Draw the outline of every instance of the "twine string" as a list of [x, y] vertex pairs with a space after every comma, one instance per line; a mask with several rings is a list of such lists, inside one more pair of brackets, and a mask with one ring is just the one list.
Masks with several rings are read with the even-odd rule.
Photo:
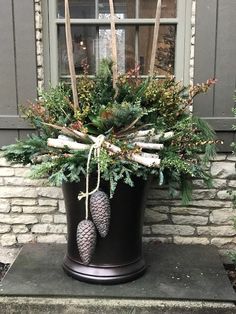
[[[100, 184], [101, 171], [100, 170], [100, 164], [99, 159], [102, 145], [105, 139], [105, 136], [101, 134], [94, 140], [94, 144], [91, 145], [89, 152], [87, 161], [86, 174], [86, 190], [85, 192], [81, 192], [78, 196], [78, 200], [80, 200], [84, 198], [85, 196], [85, 207], [86, 213], [85, 217], [86, 221], [88, 219], [89, 209], [88, 202], [90, 194], [91, 195], [97, 191], [98, 191]], [[94, 150], [94, 157], [97, 158], [97, 183], [95, 189], [89, 192], [89, 170], [92, 154]]]

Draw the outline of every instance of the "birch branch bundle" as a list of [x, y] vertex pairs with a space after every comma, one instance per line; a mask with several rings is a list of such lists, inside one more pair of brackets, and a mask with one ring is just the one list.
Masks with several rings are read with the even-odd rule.
[[69, 68], [71, 80], [72, 91], [73, 95], [74, 111], [77, 109], [79, 109], [79, 105], [77, 89], [76, 84], [76, 76], [74, 63], [73, 50], [72, 38], [71, 31], [70, 15], [69, 8], [69, 1], [67, 0], [65, 0], [65, 27], [66, 39], [66, 43], [68, 59]]
[[161, 14], [161, 7], [162, 1], [160, 0], [158, 0], [156, 9], [156, 13], [154, 30], [152, 47], [150, 65], [150, 76], [153, 76], [154, 72], [154, 70], [156, 55], [157, 48], [159, 33], [160, 22]]
[[113, 82], [113, 87], [115, 91], [115, 97], [116, 97], [118, 93], [117, 82], [118, 77], [117, 58], [117, 48], [116, 37], [115, 22], [115, 18], [114, 5], [113, 0], [109, 0], [110, 11], [111, 19], [110, 17], [111, 35], [111, 42], [112, 58], [113, 64], [112, 64]]
[[[146, 154], [141, 153], [139, 154], [131, 153], [130, 155], [126, 155], [127, 159], [134, 161], [148, 167], [159, 167], [160, 163], [160, 159], [159, 159], [158, 155], [151, 154], [145, 153]], [[47, 143], [49, 147], [62, 148], [68, 147], [69, 149], [76, 150], [89, 150], [91, 146], [92, 145], [86, 144], [78, 143], [74, 141], [66, 140], [59, 139], [49, 138]], [[104, 140], [103, 145], [107, 150], [113, 154], [121, 154], [122, 152], [121, 148], [117, 146], [106, 141], [105, 142]], [[95, 137], [91, 136], [88, 136], [94, 139], [93, 140], [94, 142]]]

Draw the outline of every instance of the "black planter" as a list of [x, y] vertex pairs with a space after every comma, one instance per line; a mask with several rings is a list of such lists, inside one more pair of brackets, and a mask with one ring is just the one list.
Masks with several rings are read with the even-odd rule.
[[[67, 215], [68, 237], [67, 253], [64, 260], [63, 267], [67, 274], [79, 280], [88, 282], [113, 284], [132, 280], [142, 275], [146, 268], [142, 253], [142, 235], [143, 217], [147, 188], [147, 183], [139, 178], [135, 178], [135, 187], [132, 188], [125, 183], [119, 183], [114, 196], [111, 200], [111, 222], [109, 232], [106, 238], [97, 237], [96, 249], [91, 262], [88, 267], [82, 264], [78, 251], [76, 241], [76, 232], [78, 223], [85, 218], [85, 200], [78, 201], [77, 196], [80, 191], [85, 191], [85, 181], [78, 183], [63, 183], [63, 191]], [[101, 181], [101, 189], [105, 192], [109, 194], [109, 182]], [[92, 177], [90, 191], [95, 185], [95, 181]]]

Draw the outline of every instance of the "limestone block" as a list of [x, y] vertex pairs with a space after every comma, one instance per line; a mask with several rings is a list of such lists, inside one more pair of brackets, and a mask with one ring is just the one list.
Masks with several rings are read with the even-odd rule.
[[18, 186], [40, 186], [44, 185], [47, 180], [43, 179], [34, 180], [27, 178], [23, 177], [19, 177], [13, 176], [15, 177], [9, 177], [4, 179], [5, 185]]
[[172, 215], [172, 219], [173, 223], [179, 225], [179, 224], [190, 225], [206, 225], [208, 222], [208, 217], [199, 216], [191, 215]]
[[236, 180], [229, 180], [228, 185], [228, 187], [232, 188], [236, 188]]
[[162, 214], [149, 208], [148, 207], [145, 211], [144, 221], [147, 222], [153, 222], [155, 223], [163, 221], [168, 220], [168, 216], [166, 214]]
[[193, 235], [195, 231], [195, 228], [191, 227], [193, 226], [179, 225], [152, 225], [151, 228], [153, 234], [168, 235]]
[[146, 210], [151, 209], [149, 210], [155, 211], [159, 213], [163, 213], [166, 214], [170, 212], [168, 211], [170, 211], [168, 206], [156, 205], [158, 206], [148, 206], [148, 203], [147, 206]]
[[14, 169], [10, 167], [0, 167], [0, 176], [3, 177], [13, 176], [14, 174]]
[[191, 201], [190, 204], [192, 206], [200, 207], [201, 208], [219, 208], [228, 207], [232, 207], [232, 202], [230, 201], [222, 201], [215, 199], [217, 200], [206, 200], [202, 201], [198, 200]]
[[64, 213], [66, 212], [64, 200], [59, 200], [59, 212]]
[[54, 199], [63, 199], [63, 196], [61, 188], [55, 187], [38, 187], [37, 189], [36, 187], [39, 196], [44, 197], [48, 197]]
[[24, 225], [15, 225], [12, 227], [13, 233], [26, 233], [30, 230]]
[[51, 234], [49, 235], [38, 235], [37, 238], [37, 242], [40, 243], [65, 243], [67, 242], [66, 239], [65, 235]]
[[29, 214], [33, 213], [37, 214], [38, 213], [49, 213], [54, 211], [58, 208], [50, 206], [49, 206], [24, 206], [23, 209], [23, 213], [29, 213]]
[[190, 215], [194, 215], [208, 217], [209, 215], [209, 210], [204, 208], [187, 207], [171, 207], [170, 211], [172, 215], [173, 214], [179, 214]]
[[13, 214], [0, 214], [0, 223], [13, 224], [26, 224], [24, 225], [30, 224], [34, 224], [38, 222], [38, 220], [36, 216], [35, 215]]
[[217, 191], [214, 189], [196, 189], [195, 191], [194, 189], [192, 195], [193, 199], [193, 200], [206, 199], [213, 199], [215, 196]]
[[22, 207], [20, 206], [12, 206], [11, 208], [11, 212], [16, 213], [21, 213], [22, 211]]
[[228, 237], [234, 236], [236, 235], [236, 231], [234, 227], [232, 226], [204, 226], [202, 227], [197, 227], [197, 234], [199, 235], [212, 236], [219, 237], [223, 236]]
[[143, 231], [142, 231], [144, 235], [150, 235], [151, 233], [151, 227], [149, 226], [145, 226], [144, 224], [143, 229]]
[[42, 215], [40, 220], [42, 224], [43, 223], [49, 223], [53, 222], [53, 216], [51, 215], [49, 215], [45, 214], [47, 215]]
[[219, 178], [225, 178], [229, 179], [236, 178], [235, 163], [233, 162], [215, 162], [212, 164], [211, 171], [212, 176]]
[[0, 154], [0, 167], [10, 167], [11, 166], [9, 162], [7, 162], [7, 160], [3, 157], [1, 157], [1, 152]]
[[28, 177], [30, 174], [30, 169], [27, 167], [18, 167], [14, 169], [14, 173], [16, 177]]
[[36, 240], [35, 236], [31, 234], [19, 234], [21, 235], [17, 235], [17, 241], [19, 244], [30, 243], [35, 242]]
[[209, 239], [204, 237], [188, 237], [174, 236], [173, 241], [175, 244], [192, 245], [200, 244], [205, 245], [209, 244]]
[[61, 224], [59, 223], [66, 224], [67, 222], [67, 220], [66, 215], [55, 215], [54, 218], [54, 223], [59, 224], [57, 223]]
[[220, 224], [233, 225], [233, 219], [236, 215], [236, 210], [232, 208], [230, 209], [225, 209], [217, 210], [213, 210], [210, 216], [210, 222], [216, 224]]
[[34, 198], [34, 199], [17, 198], [16, 198], [12, 198], [14, 199], [11, 199], [11, 204], [14, 205], [22, 205], [29, 206], [36, 205], [37, 203], [37, 199]]
[[221, 249], [226, 249], [224, 248], [231, 249], [236, 249], [236, 237], [232, 237], [224, 238], [220, 237], [222, 238], [214, 238], [211, 240], [211, 244], [216, 246]]
[[228, 161], [232, 161], [236, 162], [236, 155], [229, 154], [228, 153], [227, 158]]
[[0, 177], [0, 185], [4, 185], [4, 181], [3, 177]]
[[144, 235], [143, 239], [143, 243], [173, 243], [172, 238], [173, 237], [167, 237], [169, 236], [163, 237], [165, 236], [161, 237], [148, 237], [150, 236], [146, 237]]
[[213, 162], [220, 161], [225, 161], [227, 157], [227, 155], [222, 153], [217, 153], [213, 160], [212, 159]]
[[10, 204], [9, 200], [1, 199], [0, 200], [0, 213], [6, 213], [10, 212]]
[[0, 224], [0, 234], [7, 233], [11, 231], [11, 226], [10, 225], [6, 225]]
[[36, 188], [32, 187], [17, 187], [13, 186], [9, 187], [4, 186], [0, 186], [0, 197], [5, 198], [21, 198], [19, 197], [28, 198], [36, 198], [37, 196], [37, 192]]
[[230, 195], [228, 190], [222, 190], [218, 192], [217, 193], [217, 198], [219, 199], [226, 200], [230, 200], [232, 199], [232, 195]]
[[0, 242], [2, 246], [10, 246], [16, 244], [16, 236], [12, 234], [8, 233], [10, 234], [5, 234], [1, 236]]
[[41, 206], [50, 206], [57, 207], [58, 201], [54, 199], [50, 199], [46, 198], [45, 199], [43, 198], [39, 198], [38, 200], [38, 204]]
[[59, 224], [55, 225], [49, 224], [37, 224], [32, 227], [32, 233], [55, 233], [60, 234], [62, 233], [66, 234], [67, 232], [67, 226], [64, 224]]

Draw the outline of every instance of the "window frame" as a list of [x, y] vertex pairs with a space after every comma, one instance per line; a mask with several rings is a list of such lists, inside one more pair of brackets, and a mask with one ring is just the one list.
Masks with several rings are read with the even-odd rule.
[[[177, 81], [182, 81], [185, 85], [189, 84], [190, 80], [189, 70], [190, 64], [191, 29], [192, 0], [177, 0], [177, 18], [161, 18], [160, 23], [162, 25], [171, 24], [176, 26], [176, 40], [175, 63], [175, 76]], [[43, 17], [44, 41], [43, 43], [44, 47], [44, 65], [46, 66], [45, 75], [45, 83], [53, 86], [57, 85], [59, 81], [58, 68], [58, 53], [57, 30], [57, 25], [65, 23], [65, 19], [56, 17], [56, 0], [47, 0], [43, 2], [43, 13]], [[116, 25], [154, 25], [156, 19], [152, 18], [136, 18], [128, 19], [128, 18], [117, 21]], [[85, 25], [99, 25], [106, 26], [110, 25], [109, 20], [95, 19], [86, 18], [88, 19], [71, 19], [71, 24], [74, 25], [78, 24]]]

